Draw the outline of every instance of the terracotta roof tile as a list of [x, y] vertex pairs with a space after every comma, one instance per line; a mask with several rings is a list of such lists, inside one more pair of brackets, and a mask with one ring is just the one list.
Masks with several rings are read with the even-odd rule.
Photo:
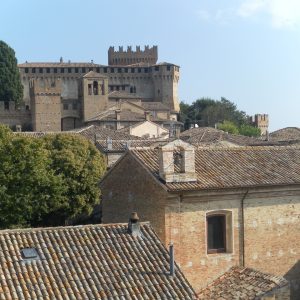
[[[170, 190], [196, 190], [207, 189], [262, 186], [290, 184], [300, 184], [300, 147], [286, 147], [257, 146], [253, 147], [217, 148], [200, 148], [195, 151], [195, 166], [197, 177], [197, 182], [173, 183], [166, 183], [165, 186]], [[129, 151], [144, 164], [157, 179], [159, 179], [158, 149], [138, 149]]]
[[[2, 300], [17, 300], [22, 299], [26, 300], [49, 299], [64, 300], [77, 299], [195, 299], [195, 293], [177, 266], [174, 277], [169, 276], [169, 254], [148, 223], [141, 223], [142, 236], [134, 238], [131, 234], [127, 234], [127, 225], [122, 224], [98, 225], [52, 228], [24, 229], [0, 231], [0, 291]], [[39, 259], [23, 259], [20, 250], [26, 247], [35, 247], [40, 257]]]
[[250, 268], [233, 267], [201, 291], [198, 295], [199, 299], [208, 300], [212, 300], [221, 299], [226, 300], [241, 299], [250, 300], [259, 299], [256, 297], [260, 297], [276, 289], [288, 286], [288, 281], [281, 277], [274, 276], [260, 272]]
[[296, 127], [285, 127], [287, 128], [280, 129], [271, 133], [270, 134], [269, 136], [271, 141], [289, 141], [298, 140], [300, 143], [300, 128]]

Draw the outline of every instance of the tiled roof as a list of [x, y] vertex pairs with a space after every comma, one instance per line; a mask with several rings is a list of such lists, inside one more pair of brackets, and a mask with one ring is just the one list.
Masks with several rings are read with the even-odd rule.
[[185, 141], [196, 146], [207, 146], [220, 145], [220, 142], [226, 142], [240, 146], [268, 145], [275, 144], [270, 141], [265, 141], [264, 139], [239, 135], [230, 134], [221, 130], [209, 127], [199, 127], [197, 128], [193, 128], [185, 131], [180, 134], [180, 138]]
[[299, 140], [300, 142], [300, 128], [296, 127], [287, 127], [273, 132], [269, 134], [270, 140], [275, 141], [286, 141]]
[[249, 268], [234, 267], [214, 281], [199, 293], [199, 299], [206, 300], [230, 300], [239, 299], [250, 300], [259, 299], [256, 297], [260, 297], [276, 289], [284, 287], [288, 285], [288, 281], [281, 277], [274, 276], [257, 271]]
[[[300, 147], [276, 147], [266, 146], [262, 147], [257, 146], [253, 147], [215, 148], [200, 148], [195, 151], [195, 166], [197, 177], [197, 182], [182, 182], [166, 183], [165, 185], [168, 190], [178, 191], [183, 190], [192, 190], [213, 189], [246, 187], [293, 184], [300, 184]], [[158, 149], [141, 149], [129, 151], [144, 164], [157, 179], [159, 179]], [[178, 167], [177, 172], [180, 172]]]
[[115, 151], [120, 152], [124, 152], [128, 149], [141, 148], [156, 148], [154, 147], [165, 145], [169, 141], [171, 140], [150, 139], [130, 140], [112, 140], [112, 148], [108, 149], [107, 143], [107, 139], [103, 140], [97, 140], [96, 142], [96, 146], [100, 149], [105, 152], [111, 152]]
[[[127, 232], [127, 225], [122, 224], [100, 225], [94, 225], [54, 228], [23, 229], [0, 231], [0, 300], [24, 300], [51, 299], [59, 300], [125, 299], [196, 299], [193, 290], [176, 265], [174, 277], [169, 275], [169, 254], [151, 227], [148, 223], [141, 223], [141, 237], [135, 237]], [[35, 259], [23, 259], [20, 250], [27, 247], [36, 248], [39, 258]]]

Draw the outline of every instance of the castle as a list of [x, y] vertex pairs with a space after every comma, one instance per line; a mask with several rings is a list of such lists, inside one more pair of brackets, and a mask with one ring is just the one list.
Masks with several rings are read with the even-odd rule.
[[[121, 46], [117, 51], [111, 46], [108, 51], [108, 65], [96, 64], [92, 61], [88, 63], [80, 63], [64, 62], [62, 57], [59, 62], [45, 63], [31, 63], [27, 62], [18, 65], [24, 90], [24, 105], [16, 110], [12, 102], [0, 102], [0, 118], [1, 122], [17, 129], [40, 131], [60, 131], [73, 129], [99, 121], [101, 126], [107, 127], [105, 122], [100, 122], [103, 118], [98, 117], [121, 109], [123, 102], [129, 103], [126, 108], [134, 113], [143, 115], [149, 113], [161, 123], [172, 121], [176, 123], [179, 110], [178, 90], [179, 72], [179, 66], [169, 63], [157, 63], [158, 55], [157, 45], [150, 48], [146, 45], [143, 51], [138, 45], [134, 52], [130, 46], [125, 52]], [[128, 116], [127, 125], [135, 122], [132, 116]], [[132, 109], [128, 108], [131, 104]]]

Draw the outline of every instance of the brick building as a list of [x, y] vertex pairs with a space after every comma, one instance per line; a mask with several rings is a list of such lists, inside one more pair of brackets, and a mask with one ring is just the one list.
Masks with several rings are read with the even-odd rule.
[[300, 147], [237, 147], [231, 148], [197, 149], [179, 140], [155, 149], [139, 149], [128, 151], [110, 170], [101, 182], [103, 213], [103, 222], [124, 222], [130, 211], [136, 210], [142, 219], [149, 220], [165, 245], [174, 243], [177, 262], [197, 292], [234, 266], [248, 267], [279, 276], [284, 276], [291, 284], [293, 299], [299, 299], [300, 276], [300, 212]]
[[[94, 119], [108, 109], [112, 110], [111, 106], [127, 100], [138, 105], [142, 111], [141, 116], [147, 111], [149, 106], [154, 118], [167, 121], [176, 119], [179, 112], [178, 86], [179, 76], [179, 66], [168, 63], [157, 63], [157, 46], [151, 48], [147, 46], [143, 50], [138, 46], [134, 52], [130, 46], [126, 52], [121, 46], [117, 52], [111, 46], [108, 53], [108, 65], [95, 64], [93, 61], [89, 63], [82, 63], [64, 62], [62, 57], [59, 62], [39, 63], [26, 62], [18, 65], [24, 90], [24, 103], [23, 107], [15, 109], [13, 103], [5, 102], [0, 108], [0, 122], [13, 126], [20, 125], [24, 128], [32, 127], [33, 131], [52, 131], [69, 130], [89, 124], [90, 119]], [[6, 114], [12, 115], [12, 111], [15, 117], [11, 120], [6, 118]]]

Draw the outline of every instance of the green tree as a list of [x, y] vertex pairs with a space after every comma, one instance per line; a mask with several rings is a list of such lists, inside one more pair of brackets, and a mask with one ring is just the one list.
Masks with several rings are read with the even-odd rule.
[[219, 123], [217, 126], [218, 129], [222, 130], [231, 134], [239, 134], [239, 130], [237, 126], [232, 122], [230, 121], [226, 121], [226, 119], [223, 123]]
[[4, 126], [0, 126], [0, 228], [31, 226], [63, 225], [70, 219], [83, 214], [90, 213], [94, 205], [100, 202], [100, 192], [98, 183], [105, 170], [105, 165], [103, 157], [91, 143], [83, 138], [75, 136], [59, 135], [38, 139], [16, 136]]
[[261, 136], [261, 132], [260, 128], [255, 127], [250, 125], [244, 124], [239, 127], [239, 134], [246, 136], [254, 137], [258, 137]]
[[4, 42], [0, 40], [0, 101], [14, 101], [17, 106], [22, 102], [23, 96], [23, 87], [21, 81], [14, 50], [10, 47]]

